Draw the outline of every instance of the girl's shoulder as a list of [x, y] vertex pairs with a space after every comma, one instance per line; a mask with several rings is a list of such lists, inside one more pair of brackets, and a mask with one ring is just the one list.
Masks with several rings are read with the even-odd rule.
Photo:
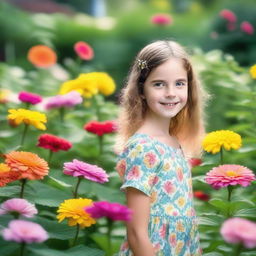
[[140, 150], [145, 152], [150, 151], [152, 150], [157, 152], [157, 150], [156, 145], [154, 140], [151, 136], [141, 133], [135, 133], [129, 138], [123, 150], [123, 152], [126, 152], [131, 150], [135, 148], [140, 149]]

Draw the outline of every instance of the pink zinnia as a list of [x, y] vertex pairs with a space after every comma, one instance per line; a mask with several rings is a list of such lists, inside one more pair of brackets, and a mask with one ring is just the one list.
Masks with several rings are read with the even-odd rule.
[[173, 21], [171, 16], [167, 14], [157, 14], [151, 17], [151, 22], [154, 24], [162, 26], [168, 25], [172, 23], [172, 21]]
[[48, 101], [45, 106], [46, 109], [48, 110], [54, 108], [68, 107], [72, 107], [78, 104], [82, 103], [83, 100], [81, 94], [75, 91], [72, 91], [68, 93], [67, 94], [54, 96], [48, 99]]
[[24, 242], [25, 243], [39, 243], [43, 242], [48, 239], [48, 235], [46, 231], [43, 229], [41, 225], [29, 221], [21, 220], [13, 220], [9, 222], [8, 228], [3, 229], [2, 234], [4, 239], [10, 241], [14, 241], [20, 243]]
[[246, 21], [245, 21], [241, 23], [240, 27], [241, 31], [242, 31], [247, 34], [251, 35], [254, 34], [254, 28], [251, 23], [250, 23]]
[[227, 9], [222, 10], [219, 14], [219, 15], [223, 18], [227, 20], [227, 21], [231, 23], [235, 23], [237, 19], [236, 15], [231, 11]]
[[243, 166], [237, 165], [231, 165], [225, 164], [227, 165], [221, 165], [210, 170], [206, 175], [205, 181], [213, 187], [213, 188], [218, 189], [232, 185], [232, 186], [239, 185], [245, 187], [250, 185], [251, 181], [255, 180], [255, 176], [253, 172], [249, 169]]
[[63, 169], [64, 174], [69, 175], [76, 177], [83, 177], [86, 179], [100, 183], [103, 183], [108, 181], [108, 177], [109, 177], [105, 170], [95, 165], [93, 165], [74, 159], [73, 162], [70, 162], [64, 163], [64, 171]]
[[89, 132], [96, 134], [99, 136], [101, 136], [105, 134], [112, 133], [117, 131], [117, 125], [115, 121], [108, 120], [110, 121], [105, 121], [101, 122], [97, 121], [91, 121], [84, 125], [84, 129]]
[[18, 96], [19, 100], [23, 102], [32, 104], [34, 105], [40, 103], [42, 101], [42, 97], [41, 96], [37, 94], [24, 91], [23, 91], [21, 92], [20, 92]]
[[92, 206], [84, 208], [84, 210], [88, 213], [94, 218], [98, 219], [99, 218], [106, 217], [115, 221], [130, 221], [131, 219], [131, 210], [127, 207], [118, 203], [113, 203], [106, 201], [101, 201], [97, 202], [94, 202]]
[[225, 221], [222, 225], [220, 232], [226, 242], [234, 244], [237, 243], [241, 243], [247, 248], [252, 248], [256, 247], [256, 223], [248, 220], [236, 217], [237, 218], [231, 218]]
[[82, 41], [77, 42], [74, 46], [74, 49], [77, 54], [81, 59], [86, 60], [91, 60], [94, 56], [94, 52], [90, 45]]
[[37, 214], [38, 212], [34, 205], [28, 202], [27, 200], [19, 198], [14, 198], [6, 201], [0, 205], [0, 215], [6, 214], [9, 213], [17, 213], [25, 217], [30, 218]]

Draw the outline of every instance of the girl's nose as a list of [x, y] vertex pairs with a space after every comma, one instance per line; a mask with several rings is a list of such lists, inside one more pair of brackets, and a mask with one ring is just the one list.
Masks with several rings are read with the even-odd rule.
[[170, 97], [175, 96], [175, 88], [172, 86], [166, 86], [166, 90], [165, 94], [166, 92], [166, 97]]

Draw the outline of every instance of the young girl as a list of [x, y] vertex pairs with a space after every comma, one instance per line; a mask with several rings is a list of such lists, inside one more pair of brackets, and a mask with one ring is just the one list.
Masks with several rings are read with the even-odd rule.
[[179, 255], [190, 256], [201, 255], [195, 212], [192, 203], [193, 196], [190, 169], [186, 158], [201, 156], [201, 140], [204, 134], [203, 115], [203, 104], [206, 95], [200, 85], [196, 77], [190, 61], [186, 52], [179, 44], [173, 41], [156, 41], [143, 48], [137, 56], [131, 70], [126, 87], [121, 92], [121, 111], [119, 119], [119, 131], [116, 144], [119, 154], [119, 158], [116, 168], [123, 181], [121, 188], [126, 192], [127, 205], [133, 212], [133, 219], [127, 223], [127, 235], [118, 256], [175, 256]]

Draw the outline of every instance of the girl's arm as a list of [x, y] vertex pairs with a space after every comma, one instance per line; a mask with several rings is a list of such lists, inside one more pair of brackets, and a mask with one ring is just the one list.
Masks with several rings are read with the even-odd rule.
[[128, 244], [132, 251], [134, 256], [155, 256], [153, 247], [148, 235], [148, 224], [150, 213], [150, 197], [138, 190], [131, 187], [126, 188], [126, 192], [127, 206], [133, 211], [132, 220], [126, 224], [127, 228], [127, 232]]

